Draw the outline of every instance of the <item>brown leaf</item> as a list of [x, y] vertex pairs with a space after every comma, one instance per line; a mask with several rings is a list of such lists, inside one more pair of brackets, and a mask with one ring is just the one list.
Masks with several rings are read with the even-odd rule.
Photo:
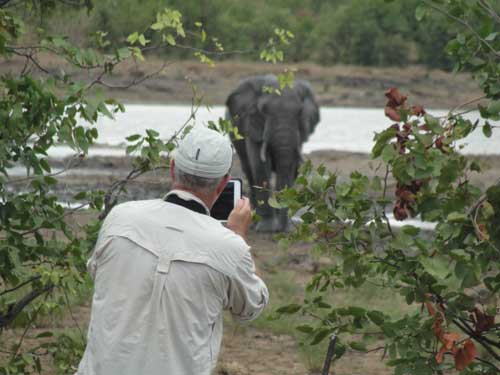
[[436, 362], [439, 363], [443, 362], [443, 358], [445, 352], [446, 354], [446, 349], [444, 345], [443, 345], [436, 354]]
[[398, 121], [398, 123], [401, 119], [401, 117], [397, 110], [389, 106], [386, 106], [384, 110], [385, 115], [389, 118], [394, 121]]
[[442, 341], [442, 337], [444, 333], [444, 331], [442, 327], [443, 320], [444, 320], [441, 314], [440, 314], [438, 315], [437, 315], [432, 327], [435, 335], [440, 341]]
[[399, 196], [403, 201], [411, 203], [414, 203], [415, 201], [416, 196], [412, 192], [408, 190], [403, 190], [405, 191], [400, 192]]
[[425, 303], [425, 304], [427, 308], [429, 315], [434, 316], [435, 314], [435, 310], [433, 306], [430, 301], [429, 303], [428, 301], [426, 302]]
[[454, 332], [449, 332], [451, 333], [446, 333], [442, 334], [441, 339], [443, 343], [443, 344], [448, 350], [452, 350], [454, 348], [456, 341], [457, 343], [460, 339], [460, 335], [458, 333]]
[[489, 315], [483, 312], [476, 307], [474, 310], [475, 317], [474, 322], [475, 320], [475, 329], [477, 333], [479, 333], [490, 330], [495, 324], [495, 316]]
[[485, 224], [479, 224], [478, 227], [480, 238], [482, 240], [489, 240], [490, 237], [487, 229]]
[[469, 339], [464, 343], [464, 346], [456, 351], [454, 355], [455, 365], [456, 370], [460, 371], [464, 369], [472, 362], [473, 362], [477, 354], [477, 350], [474, 343]]
[[411, 107], [411, 114], [415, 116], [422, 116], [426, 114], [426, 112], [423, 107], [424, 106], [419, 105], [415, 105]]
[[389, 103], [387, 105], [394, 108], [400, 106], [404, 104], [407, 98], [406, 96], [405, 96], [400, 93], [399, 89], [395, 88], [390, 88], [385, 94], [385, 96], [389, 99]]
[[443, 359], [443, 357], [446, 351], [446, 347], [443, 345], [439, 351], [436, 355], [435, 357], [436, 361], [438, 364], [442, 363]]
[[396, 220], [401, 221], [405, 220], [408, 216], [408, 213], [405, 207], [402, 205], [400, 200], [398, 200], [395, 205], [393, 212], [394, 216]]

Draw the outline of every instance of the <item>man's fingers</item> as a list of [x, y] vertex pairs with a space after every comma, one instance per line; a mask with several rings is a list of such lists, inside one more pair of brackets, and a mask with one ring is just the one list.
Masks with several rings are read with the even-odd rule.
[[237, 210], [241, 210], [243, 209], [247, 206], [249, 206], [249, 199], [247, 197], [243, 197], [238, 200], [238, 201], [235, 208], [239, 209]]

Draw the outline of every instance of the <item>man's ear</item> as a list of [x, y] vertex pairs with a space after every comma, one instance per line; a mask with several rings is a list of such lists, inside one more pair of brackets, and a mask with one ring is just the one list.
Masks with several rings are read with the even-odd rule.
[[172, 181], [173, 184], [175, 181], [175, 175], [174, 171], [175, 165], [175, 160], [173, 159], [171, 159], [170, 166], [170, 174]]

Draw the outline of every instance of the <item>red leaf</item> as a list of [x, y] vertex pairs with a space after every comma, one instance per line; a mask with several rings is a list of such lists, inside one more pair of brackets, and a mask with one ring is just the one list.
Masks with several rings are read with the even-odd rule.
[[385, 115], [389, 118], [394, 121], [398, 121], [398, 123], [401, 119], [401, 117], [399, 113], [393, 108], [389, 106], [386, 106], [384, 110]]

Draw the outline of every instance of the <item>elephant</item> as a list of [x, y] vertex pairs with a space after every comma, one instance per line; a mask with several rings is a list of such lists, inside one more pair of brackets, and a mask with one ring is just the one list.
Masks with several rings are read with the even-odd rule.
[[310, 85], [307, 81], [296, 80], [292, 88], [279, 89], [278, 77], [272, 75], [262, 75], [244, 79], [229, 95], [226, 101], [226, 119], [230, 120], [244, 138], [239, 140], [232, 137], [234, 147], [240, 159], [243, 172], [246, 176], [250, 189], [250, 197], [252, 205], [261, 219], [257, 224], [255, 230], [262, 232], [288, 231], [290, 223], [287, 209], [275, 209], [269, 206], [268, 201], [270, 195], [272, 174], [275, 173], [275, 190], [279, 191], [286, 187], [292, 187], [298, 173], [298, 168], [302, 160], [301, 155], [302, 145], [314, 130], [320, 119], [319, 108]]

